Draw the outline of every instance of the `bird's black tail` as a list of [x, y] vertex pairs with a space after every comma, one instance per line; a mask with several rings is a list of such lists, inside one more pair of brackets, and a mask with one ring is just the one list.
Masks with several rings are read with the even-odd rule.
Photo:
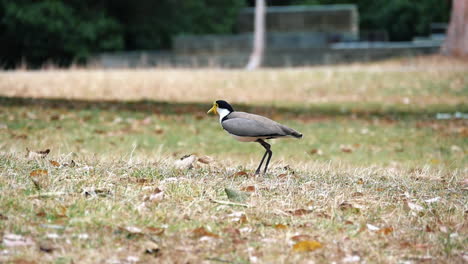
[[299, 139], [303, 137], [304, 136], [300, 133], [296, 131], [293, 131], [291, 134], [292, 136]]

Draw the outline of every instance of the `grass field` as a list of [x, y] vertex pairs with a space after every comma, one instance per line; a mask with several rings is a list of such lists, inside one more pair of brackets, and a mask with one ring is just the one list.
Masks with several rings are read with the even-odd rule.
[[[268, 69], [252, 72], [213, 69], [193, 70], [158, 69], [138, 70], [95, 70], [87, 69], [1, 72], [0, 78], [0, 262], [15, 263], [361, 263], [463, 263], [468, 261], [467, 237], [468, 183], [467, 151], [468, 121], [462, 118], [436, 119], [439, 113], [465, 115], [468, 111], [468, 65], [463, 62], [434, 57], [396, 60], [367, 65], [288, 69]], [[273, 157], [268, 175], [252, 176], [264, 150], [259, 144], [236, 142], [221, 130], [217, 117], [205, 115], [215, 99], [227, 99], [239, 110], [266, 115], [303, 133], [304, 139], [272, 141]], [[194, 155], [182, 161], [178, 159], [189, 154]], [[47, 155], [37, 152], [51, 149]]]

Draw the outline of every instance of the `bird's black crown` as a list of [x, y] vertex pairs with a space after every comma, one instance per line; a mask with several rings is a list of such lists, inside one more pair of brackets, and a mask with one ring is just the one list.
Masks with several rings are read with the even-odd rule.
[[231, 112], [235, 111], [234, 110], [230, 104], [223, 100], [217, 100], [216, 103], [218, 106], [218, 108], [221, 108], [229, 110]]

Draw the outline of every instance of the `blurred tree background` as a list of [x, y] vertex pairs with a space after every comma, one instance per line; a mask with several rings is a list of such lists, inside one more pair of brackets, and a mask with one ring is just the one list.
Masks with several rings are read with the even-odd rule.
[[[0, 65], [4, 68], [18, 67], [23, 63], [31, 67], [41, 67], [45, 62], [60, 66], [66, 66], [72, 63], [83, 63], [93, 53], [106, 51], [167, 49], [171, 47], [171, 37], [180, 34], [224, 34], [234, 32], [234, 25], [239, 10], [246, 6], [252, 6], [254, 1], [226, 0], [157, 0], [139, 0], [135, 1], [121, 0], [0, 0]], [[427, 35], [431, 22], [445, 22], [449, 20], [450, 2], [442, 0], [427, 0], [414, 2], [409, 0], [291, 0], [269, 0], [267, 5], [320, 4], [353, 3], [358, 5], [360, 16], [360, 27], [367, 30], [387, 29], [391, 41], [409, 40], [415, 35]]]

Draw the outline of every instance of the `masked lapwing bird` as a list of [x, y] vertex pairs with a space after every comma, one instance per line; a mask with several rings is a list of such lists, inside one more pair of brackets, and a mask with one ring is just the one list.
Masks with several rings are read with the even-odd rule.
[[213, 113], [218, 114], [221, 125], [227, 132], [237, 140], [243, 142], [257, 142], [263, 146], [266, 150], [256, 171], [255, 174], [259, 174], [266, 156], [268, 155], [263, 174], [265, 174], [272, 156], [271, 145], [264, 141], [270, 139], [291, 137], [296, 138], [302, 138], [303, 135], [295, 130], [285, 126], [265, 117], [249, 113], [234, 111], [233, 107], [228, 102], [221, 100], [214, 102], [212, 107], [206, 114]]

